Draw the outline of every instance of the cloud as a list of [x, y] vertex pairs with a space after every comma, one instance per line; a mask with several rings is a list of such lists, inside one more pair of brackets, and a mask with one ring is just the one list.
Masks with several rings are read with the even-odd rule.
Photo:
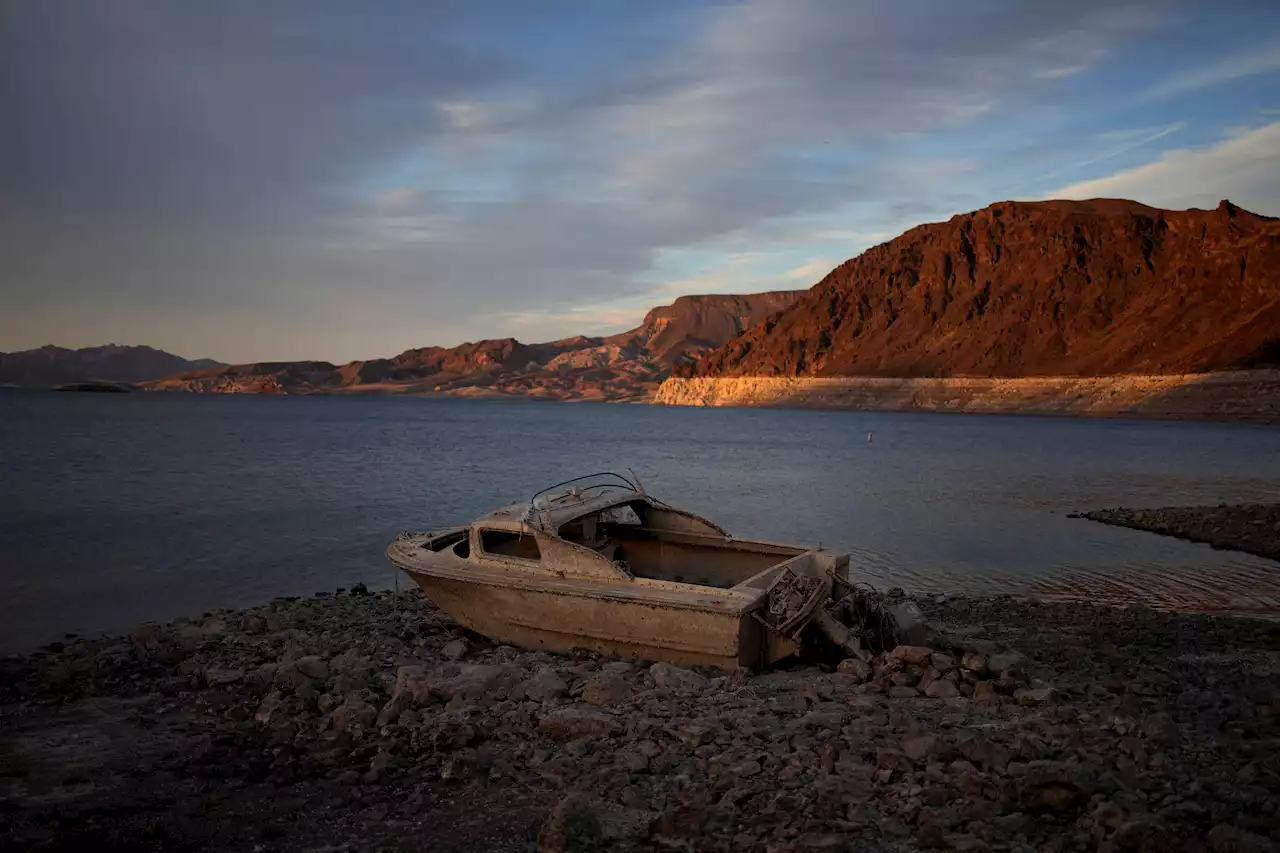
[[1226, 197], [1247, 209], [1266, 215], [1280, 215], [1280, 121], [1238, 132], [1204, 148], [1188, 148], [1166, 151], [1155, 161], [1110, 175], [1066, 186], [1047, 194], [1047, 198], [1083, 199], [1101, 197], [1132, 198], [1156, 206], [1177, 209], [1193, 207], [1211, 208]]
[[828, 258], [817, 258], [787, 270], [783, 277], [792, 282], [804, 283], [808, 286], [816, 283], [845, 259], [835, 260]]
[[1223, 59], [1195, 70], [1174, 75], [1148, 91], [1145, 95], [1151, 99], [1160, 99], [1219, 86], [1226, 83], [1250, 77], [1280, 72], [1280, 40], [1229, 56]]
[[[839, 256], [841, 237], [879, 232], [907, 217], [932, 215], [968, 201], [980, 158], [915, 152], [912, 147], [1048, 105], [1123, 44], [1160, 29], [1175, 6], [1160, 0], [1082, 0], [1072, 3], [923, 0], [749, 0], [733, 4], [461, 3], [450, 0], [391, 0], [380, 4], [231, 0], [214, 4], [68, 3], [10, 4], [0, 38], [0, 247], [6, 303], [22, 309], [0, 315], [0, 338], [30, 343], [88, 334], [95, 311], [113, 324], [144, 308], [154, 331], [136, 337], [240, 358], [368, 358], [419, 345], [506, 334], [532, 312], [548, 335], [565, 333], [581, 308], [609, 310], [668, 292], [662, 288], [766, 289], [788, 281], [785, 270], [717, 261], [720, 279], [663, 261], [679, 253], [807, 246], [795, 259]], [[102, 339], [124, 337], [104, 321]], [[287, 334], [263, 334], [275, 318]]]

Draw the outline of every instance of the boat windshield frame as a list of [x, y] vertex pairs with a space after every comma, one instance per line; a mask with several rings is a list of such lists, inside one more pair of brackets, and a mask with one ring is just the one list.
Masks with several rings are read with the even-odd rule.
[[[594, 483], [579, 487], [580, 495], [585, 498], [585, 492], [596, 489], [624, 491], [643, 496], [645, 494], [642, 488], [624, 476], [615, 472], [606, 471], [581, 476], [555, 484], [534, 493], [530, 500], [530, 505], [536, 507], [538, 498], [561, 488], [597, 478], [608, 478], [615, 482]], [[563, 495], [556, 495], [556, 499], [563, 499], [572, 490], [567, 490]], [[549, 508], [553, 501], [550, 497], [547, 502]]]

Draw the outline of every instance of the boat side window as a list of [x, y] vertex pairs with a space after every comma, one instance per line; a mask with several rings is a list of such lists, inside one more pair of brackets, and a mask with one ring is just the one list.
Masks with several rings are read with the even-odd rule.
[[486, 553], [529, 560], [540, 560], [540, 552], [535, 537], [526, 533], [485, 529], [480, 530], [481, 547]]

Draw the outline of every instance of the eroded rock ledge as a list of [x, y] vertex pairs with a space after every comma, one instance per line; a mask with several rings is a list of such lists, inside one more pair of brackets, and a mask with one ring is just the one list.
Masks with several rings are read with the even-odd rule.
[[655, 404], [694, 406], [757, 406], [842, 409], [903, 412], [908, 411], [1035, 414], [1280, 421], [1280, 370], [1254, 370], [1182, 375], [1129, 375], [1090, 377], [960, 378], [802, 377], [726, 377], [668, 378], [659, 388], [654, 400]]
[[1280, 838], [1280, 625], [1257, 621], [997, 599], [917, 599], [934, 624], [957, 644], [950, 652], [906, 647], [872, 667], [802, 668], [751, 676], [527, 652], [468, 637], [416, 594], [324, 596], [139, 628], [126, 637], [71, 641], [30, 656], [0, 660], [0, 849], [417, 850], [541, 850], [854, 851], [938, 849], [978, 851], [1271, 850]]

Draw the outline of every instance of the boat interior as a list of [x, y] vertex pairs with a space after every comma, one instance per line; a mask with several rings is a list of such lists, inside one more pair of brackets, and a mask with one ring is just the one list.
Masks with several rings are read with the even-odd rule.
[[565, 540], [589, 547], [610, 559], [622, 563], [637, 577], [725, 588], [733, 587], [754, 577], [764, 570], [804, 553], [804, 549], [769, 543], [732, 540], [712, 526], [690, 516], [652, 505], [644, 501], [636, 501], [576, 519], [561, 526], [557, 534]]

